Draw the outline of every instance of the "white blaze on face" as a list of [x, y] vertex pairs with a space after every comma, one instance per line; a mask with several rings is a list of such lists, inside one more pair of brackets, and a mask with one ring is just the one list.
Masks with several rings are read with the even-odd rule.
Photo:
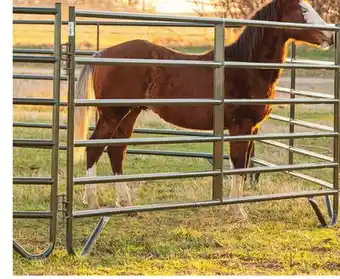
[[[313, 7], [303, 0], [300, 0], [300, 3], [301, 9], [307, 24], [324, 25], [328, 24], [322, 19], [322, 18], [313, 8]], [[323, 32], [325, 36], [329, 39], [331, 39], [333, 35], [333, 32], [331, 31], [320, 31]], [[322, 45], [326, 47], [328, 46], [328, 42], [324, 42], [324, 45]]]

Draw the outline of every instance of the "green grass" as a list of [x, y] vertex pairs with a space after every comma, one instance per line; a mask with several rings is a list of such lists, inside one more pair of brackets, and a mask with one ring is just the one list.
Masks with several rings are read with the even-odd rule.
[[[28, 261], [14, 253], [14, 274], [19, 275], [220, 275], [340, 275], [340, 227], [325, 229], [318, 228], [318, 222], [306, 199], [300, 199], [244, 205], [249, 215], [249, 222], [236, 222], [230, 215], [227, 206], [210, 208], [143, 213], [136, 217], [120, 216], [112, 217], [95, 246], [90, 256], [86, 257], [67, 256], [64, 246], [65, 226], [63, 219], [59, 217], [58, 226], [57, 244], [52, 256], [45, 260]], [[129, 183], [134, 204], [145, 204], [171, 202], [205, 200], [211, 198], [211, 178], [206, 178], [181, 179]], [[128, 155], [125, 164], [125, 174], [209, 170], [212, 166], [205, 160], [154, 156]], [[50, 172], [50, 151], [15, 148], [14, 155], [14, 176], [48, 176]], [[259, 185], [254, 189], [247, 188], [244, 195], [251, 195], [317, 189], [316, 185], [285, 174], [262, 174]], [[48, 235], [48, 225], [46, 221], [22, 220], [14, 220], [14, 236], [30, 252], [39, 252], [47, 245]], [[14, 210], [49, 210], [49, 188], [42, 186], [18, 186], [14, 187]], [[287, 164], [287, 151], [257, 143], [256, 156], [278, 164]], [[96, 217], [75, 221], [74, 233], [75, 237], [75, 247], [78, 252], [97, 221]], [[314, 110], [313, 114], [310, 109], [302, 107], [299, 111], [299, 119], [332, 125], [331, 110]], [[331, 156], [332, 142], [327, 139], [296, 140], [296, 145]], [[139, 148], [211, 152], [212, 148], [211, 144], [180, 144], [161, 146], [144, 146]], [[111, 185], [99, 185], [98, 189], [99, 201], [102, 206], [113, 206], [115, 199], [115, 191]], [[37, 138], [50, 138], [50, 131], [41, 129], [30, 129], [14, 128], [14, 137]], [[138, 127], [167, 128], [172, 127], [149, 114], [144, 114], [138, 122]], [[65, 193], [66, 165], [66, 153], [61, 150], [59, 173], [60, 186], [59, 193]], [[105, 154], [101, 159], [98, 168], [98, 175], [107, 175], [111, 174], [108, 158]], [[76, 186], [74, 190], [75, 209], [85, 209], [82, 203], [83, 186]], [[271, 121], [266, 123], [262, 132], [270, 132], [287, 131], [287, 127]], [[331, 177], [331, 170], [312, 170], [304, 173], [330, 181]], [[293, 156], [296, 163], [320, 161], [300, 156]], [[49, 112], [42, 115], [37, 115], [35, 121], [49, 122]], [[15, 120], [25, 120], [22, 115], [23, 108], [19, 107], [15, 112]], [[77, 164], [75, 170], [76, 176], [83, 176], [86, 172]], [[275, 113], [283, 115], [287, 114], [287, 107], [274, 109]], [[61, 134], [61, 142], [65, 144], [66, 134], [64, 130]], [[225, 182], [224, 193], [228, 196], [229, 186]], [[318, 199], [322, 206], [322, 199]]]

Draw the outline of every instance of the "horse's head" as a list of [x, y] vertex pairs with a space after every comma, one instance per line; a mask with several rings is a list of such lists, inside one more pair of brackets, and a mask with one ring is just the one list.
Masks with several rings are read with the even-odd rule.
[[[315, 10], [304, 0], [274, 0], [279, 11], [280, 16], [282, 22], [303, 23], [323, 25], [327, 24]], [[327, 31], [315, 29], [305, 29], [301, 30], [295, 29], [287, 29], [286, 33], [289, 38], [297, 40], [302, 41], [316, 45], [326, 48], [334, 44], [334, 35], [332, 31]]]

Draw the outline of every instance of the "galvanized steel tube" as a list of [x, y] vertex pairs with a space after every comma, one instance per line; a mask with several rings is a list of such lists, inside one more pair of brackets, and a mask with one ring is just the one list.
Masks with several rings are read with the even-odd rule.
[[57, 8], [50, 8], [32, 7], [13, 7], [13, 13], [16, 14], [33, 14], [37, 15], [39, 14], [50, 15], [54, 15], [58, 13], [58, 12]]
[[66, 247], [69, 254], [74, 254], [73, 245], [73, 180], [74, 172], [73, 168], [74, 160], [74, 114], [75, 78], [75, 39], [76, 31], [75, 33], [76, 26], [75, 13], [75, 9], [72, 5], [69, 8], [69, 30], [68, 39], [69, 55], [68, 86], [68, 101], [67, 130], [67, 176], [66, 181], [67, 185], [66, 194], [67, 201], [66, 212], [67, 217], [66, 224]]
[[[335, 33], [335, 63], [339, 68], [334, 71], [334, 99], [338, 100], [338, 104], [334, 104], [334, 130], [337, 134], [337, 136], [334, 140], [333, 153], [334, 151], [334, 161], [337, 165], [333, 172], [333, 177], [334, 189], [337, 190], [337, 194], [334, 195], [333, 200], [333, 210], [331, 218], [330, 225], [331, 226], [335, 225], [338, 219], [339, 207], [339, 175], [340, 167], [339, 169], [340, 157], [340, 125], [339, 121], [340, 115], [340, 29]], [[340, 25], [340, 24], [336, 25], [340, 28]]]
[[[223, 66], [218, 68], [214, 68], [214, 80], [213, 85], [214, 95], [214, 99], [221, 102], [213, 108], [213, 136], [221, 139], [213, 142], [213, 169], [219, 172], [219, 174], [213, 177], [212, 199], [223, 201], [223, 157], [224, 153], [223, 146], [224, 124], [224, 99], [225, 93], [224, 82], [225, 70]], [[215, 25], [214, 34], [214, 61], [217, 63], [222, 63], [225, 59], [225, 49], [224, 44], [225, 38], [224, 23]]]
[[[293, 104], [290, 104], [290, 108], [289, 115], [290, 115], [289, 120], [289, 133], [294, 133], [295, 129], [295, 123], [293, 122], [295, 119], [295, 104], [291, 103]], [[290, 86], [291, 92], [290, 97], [291, 99], [295, 99], [295, 94], [294, 96], [293, 90], [295, 90], [296, 86], [296, 69], [291, 69], [290, 76]], [[294, 42], [291, 45], [291, 59], [292, 61], [296, 59], [296, 46]], [[288, 151], [288, 164], [293, 164], [294, 153], [289, 150]], [[294, 147], [294, 139], [289, 139], [289, 148]]]
[[192, 202], [182, 203], [162, 204], [146, 205], [136, 206], [121, 208], [105, 208], [94, 210], [75, 211], [73, 214], [73, 218], [80, 218], [100, 216], [108, 216], [118, 214], [126, 214], [140, 212], [156, 211], [163, 210], [180, 209], [198, 207], [200, 208], [203, 207], [219, 205], [227, 205], [241, 203], [245, 203], [258, 202], [280, 200], [287, 199], [300, 198], [329, 195], [333, 195], [337, 192], [334, 190], [324, 190], [322, 191], [311, 191], [297, 192], [277, 194], [271, 194], [260, 196], [249, 196], [240, 198], [230, 199], [223, 199], [223, 201], [210, 201]]

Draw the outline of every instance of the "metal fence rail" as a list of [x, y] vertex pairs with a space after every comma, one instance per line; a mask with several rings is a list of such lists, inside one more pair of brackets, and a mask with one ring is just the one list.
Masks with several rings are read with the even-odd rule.
[[[339, 72], [339, 64], [337, 60], [333, 63], [314, 63], [310, 61], [295, 62], [295, 58], [283, 64], [273, 63], [257, 63], [230, 61], [224, 61], [223, 53], [224, 45], [224, 27], [229, 27], [233, 24], [283, 28], [313, 28], [330, 30], [339, 32], [339, 26], [315, 26], [300, 24], [239, 20], [162, 16], [90, 11], [78, 11], [71, 7], [69, 21], [76, 26], [78, 17], [88, 17], [118, 19], [134, 19], [152, 21], [161, 21], [206, 24], [214, 25], [215, 33], [214, 54], [214, 61], [139, 59], [121, 59], [76, 57], [75, 44], [75, 30], [69, 38], [69, 50], [71, 55], [69, 77], [68, 115], [67, 130], [68, 134], [67, 151], [67, 205], [67, 248], [69, 253], [74, 253], [72, 240], [73, 236], [73, 219], [82, 217], [101, 216], [102, 218], [88, 240], [83, 250], [83, 254], [88, 253], [100, 231], [108, 220], [106, 216], [114, 214], [203, 206], [272, 200], [289, 198], [310, 197], [322, 195], [333, 195], [334, 199], [331, 225], [337, 220], [338, 207], [335, 201], [338, 197], [338, 161], [338, 154], [339, 128], [334, 122], [334, 128], [315, 125], [274, 115], [273, 119], [296, 125], [313, 128], [320, 128], [322, 132], [297, 132], [232, 137], [223, 133], [223, 122], [224, 104], [252, 105], [269, 104], [289, 104], [293, 109], [296, 104], [329, 104], [334, 105], [335, 120], [339, 115], [339, 98], [336, 92], [333, 98], [305, 93], [309, 97], [320, 97], [315, 99], [286, 99], [262, 100], [224, 99], [224, 68], [288, 69], [294, 71], [298, 69], [325, 69]], [[183, 66], [210, 67], [214, 68], [214, 99], [200, 99], [124, 100], [74, 100], [75, 66], [84, 64], [101, 65], [130, 65]], [[214, 105], [214, 132], [208, 136], [195, 135], [176, 137], [91, 140], [73, 141], [74, 118], [73, 111], [76, 106], [133, 106], [141, 105]], [[212, 157], [213, 161], [213, 170], [209, 171], [182, 173], [168, 173], [129, 175], [97, 177], [74, 177], [73, 168], [73, 148], [89, 146], [103, 147], [112, 145], [184, 143], [185, 142], [214, 142]], [[212, 200], [203, 202], [160, 205], [136, 206], [125, 208], [114, 208], [80, 211], [73, 211], [73, 185], [125, 181], [164, 179], [170, 179], [188, 177], [201, 177], [204, 176], [213, 176], [213, 193]], [[295, 152], [324, 159], [327, 162], [308, 164], [290, 164], [282, 166], [271, 165], [267, 166], [233, 170], [223, 170], [223, 141], [264, 140], [267, 144], [277, 143], [269, 140], [278, 139], [289, 139], [291, 143], [298, 138], [316, 138], [318, 137], [330, 137], [334, 139], [334, 157], [329, 162], [328, 157], [296, 148], [292, 152], [291, 145], [287, 146], [291, 153]], [[328, 190], [297, 193], [289, 193], [232, 199], [224, 199], [222, 189], [224, 175], [273, 172], [282, 171], [295, 174], [299, 177], [332, 189]], [[333, 184], [295, 172], [298, 170], [315, 169], [318, 168], [332, 168], [334, 173]], [[312, 198], [311, 203], [321, 223], [325, 220]], [[253, 158], [253, 162], [261, 165], [262, 161]], [[337, 35], [337, 49], [339, 45], [339, 35]], [[277, 147], [285, 148], [286, 146], [276, 144]]]
[[[53, 23], [54, 27], [54, 48], [49, 57], [43, 56], [21, 56], [19, 55], [13, 56], [13, 62], [54, 63], [52, 81], [53, 79], [53, 98], [49, 99], [31, 98], [13, 98], [13, 105], [47, 105], [53, 107], [52, 118], [52, 140], [45, 140], [13, 139], [13, 147], [40, 148], [44, 148], [51, 149], [52, 153], [51, 173], [51, 177], [13, 177], [13, 184], [28, 185], [48, 185], [51, 187], [50, 198], [50, 206], [49, 211], [29, 211], [13, 212], [13, 218], [50, 219], [49, 230], [49, 245], [41, 254], [33, 254], [25, 250], [17, 241], [13, 240], [13, 246], [14, 250], [24, 257], [31, 259], [36, 259], [48, 257], [53, 250], [56, 242], [57, 210], [58, 180], [58, 163], [59, 141], [59, 121], [60, 83], [61, 61], [61, 4], [57, 3], [54, 8], [47, 8], [13, 7], [13, 13], [18, 14], [35, 14], [54, 15]], [[13, 78], [25, 78], [28, 76], [16, 74]]]

